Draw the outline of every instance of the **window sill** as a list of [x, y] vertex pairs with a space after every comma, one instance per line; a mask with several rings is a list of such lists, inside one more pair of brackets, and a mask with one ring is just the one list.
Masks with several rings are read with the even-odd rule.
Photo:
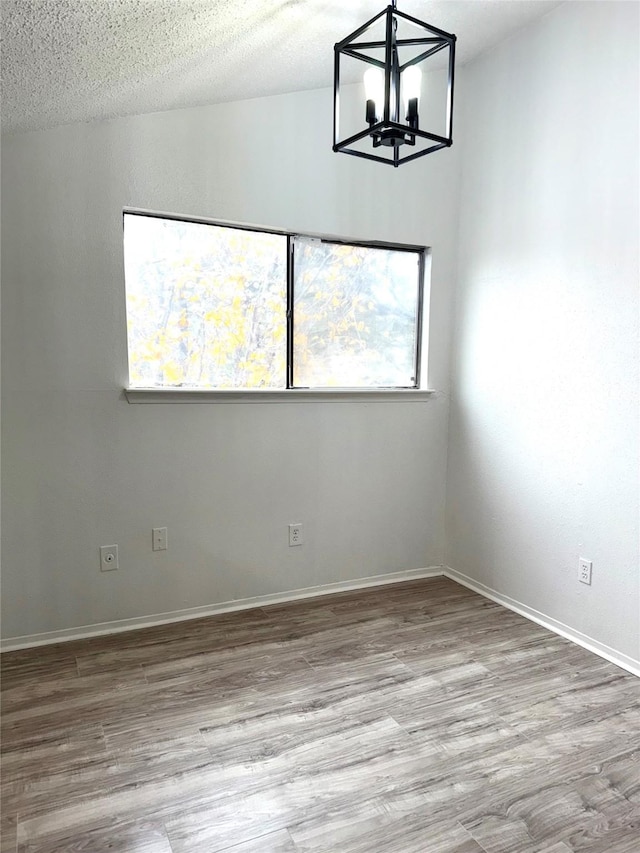
[[315, 402], [353, 402], [360, 401], [383, 402], [424, 402], [435, 395], [435, 391], [418, 389], [320, 389], [260, 390], [234, 390], [135, 388], [125, 388], [124, 392], [129, 403], [138, 404], [167, 404], [238, 403], [292, 403]]

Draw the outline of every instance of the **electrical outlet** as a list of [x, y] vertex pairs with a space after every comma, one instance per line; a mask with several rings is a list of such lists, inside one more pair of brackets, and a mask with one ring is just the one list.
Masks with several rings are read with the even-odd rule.
[[160, 528], [152, 528], [152, 547], [154, 551], [168, 550], [168, 531], [166, 527]]
[[101, 546], [99, 550], [100, 552], [100, 571], [111, 571], [119, 569], [118, 546], [116, 545], [109, 546]]
[[579, 581], [587, 585], [591, 585], [592, 577], [592, 561], [587, 560], [583, 558], [579, 558], [579, 570], [578, 577]]
[[289, 530], [289, 545], [290, 547], [302, 545], [304, 540], [303, 539], [303, 527], [302, 523], [296, 523], [294, 524], [289, 524], [288, 528]]

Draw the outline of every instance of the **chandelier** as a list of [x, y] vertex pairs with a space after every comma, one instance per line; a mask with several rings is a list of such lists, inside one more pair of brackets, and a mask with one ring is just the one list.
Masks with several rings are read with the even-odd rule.
[[[333, 150], [397, 166], [452, 144], [452, 119], [455, 49], [456, 37], [397, 10], [395, 0], [389, 6], [335, 45]], [[345, 76], [350, 81], [359, 77], [363, 82], [359, 85], [344, 85]], [[427, 65], [430, 73], [427, 81], [421, 72]], [[446, 61], [435, 64], [431, 59], [438, 55]], [[340, 138], [340, 125], [347, 128], [346, 135]]]

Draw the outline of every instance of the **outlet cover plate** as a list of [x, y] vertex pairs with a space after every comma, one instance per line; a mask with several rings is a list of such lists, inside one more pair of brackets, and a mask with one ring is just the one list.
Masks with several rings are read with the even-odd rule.
[[100, 552], [100, 570], [104, 572], [111, 571], [119, 569], [118, 546], [116, 545], [109, 546], [101, 546], [99, 550]]
[[292, 547], [302, 545], [304, 541], [303, 536], [303, 527], [302, 523], [295, 523], [293, 524], [289, 524], [288, 528], [289, 532], [289, 546]]
[[152, 528], [152, 547], [154, 551], [168, 550], [168, 530], [165, 526], [161, 528]]
[[592, 561], [587, 560], [583, 558], [579, 558], [579, 570], [578, 577], [580, 582], [587, 585], [591, 585], [592, 579]]

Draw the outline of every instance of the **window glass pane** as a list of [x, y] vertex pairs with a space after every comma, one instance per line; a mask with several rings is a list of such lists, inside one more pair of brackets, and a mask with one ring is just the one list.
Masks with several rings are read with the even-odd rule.
[[420, 282], [419, 252], [346, 245], [296, 237], [294, 264], [294, 387], [415, 387], [418, 302]]
[[286, 386], [286, 236], [125, 213], [125, 268], [130, 381], [131, 387], [282, 388]]

